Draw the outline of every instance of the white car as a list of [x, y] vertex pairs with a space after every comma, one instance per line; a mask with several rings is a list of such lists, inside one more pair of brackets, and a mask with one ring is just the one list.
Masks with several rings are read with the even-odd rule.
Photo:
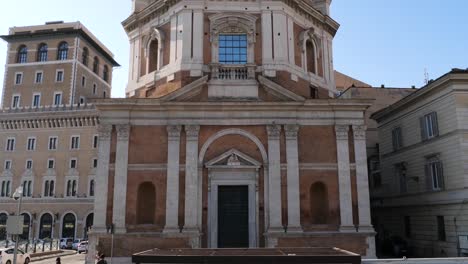
[[83, 252], [87, 253], [88, 251], [88, 241], [83, 241], [79, 243], [77, 247], [78, 254], [82, 253]]
[[60, 239], [60, 249], [72, 249], [73, 243], [73, 238], [64, 238]]
[[73, 250], [77, 250], [78, 246], [80, 242], [84, 241], [84, 239], [76, 239], [73, 241], [72, 248]]
[[[11, 264], [13, 263], [14, 253], [14, 248], [0, 248], [0, 264]], [[18, 249], [17, 254], [17, 263], [22, 263], [26, 264], [30, 263], [31, 259], [29, 254], [28, 253], [24, 253], [22, 250]]]

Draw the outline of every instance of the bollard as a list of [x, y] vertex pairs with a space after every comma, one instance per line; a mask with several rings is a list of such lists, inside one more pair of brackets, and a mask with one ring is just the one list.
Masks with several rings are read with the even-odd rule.
[[44, 252], [45, 242], [44, 240], [42, 243], [42, 252]]
[[35, 241], [34, 244], [34, 248], [33, 253], [36, 253], [37, 241]]

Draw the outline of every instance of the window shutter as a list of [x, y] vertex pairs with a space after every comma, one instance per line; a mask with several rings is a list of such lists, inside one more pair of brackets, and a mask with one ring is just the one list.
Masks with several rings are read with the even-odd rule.
[[437, 164], [438, 179], [440, 186], [440, 187], [442, 190], [445, 189], [445, 184], [443, 172], [443, 166], [442, 162], [439, 161]]
[[438, 123], [437, 112], [432, 112], [434, 113], [431, 113], [433, 123], [432, 121], [432, 123], [434, 134], [434, 136], [439, 136]]
[[430, 169], [430, 163], [426, 163], [425, 166], [426, 185], [427, 191], [433, 191], [432, 174], [431, 176]]
[[395, 134], [396, 130], [394, 128], [392, 131], [392, 137], [393, 149], [394, 151], [397, 150], [396, 141], [396, 132]]
[[420, 116], [420, 125], [421, 137], [421, 141], [423, 141], [427, 140], [427, 135], [425, 123], [425, 119], [423, 115], [421, 118]]

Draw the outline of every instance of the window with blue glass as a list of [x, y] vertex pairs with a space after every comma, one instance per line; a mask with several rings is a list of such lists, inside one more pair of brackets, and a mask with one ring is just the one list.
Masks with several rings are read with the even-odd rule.
[[219, 37], [219, 63], [224, 64], [247, 64], [247, 34], [220, 34]]

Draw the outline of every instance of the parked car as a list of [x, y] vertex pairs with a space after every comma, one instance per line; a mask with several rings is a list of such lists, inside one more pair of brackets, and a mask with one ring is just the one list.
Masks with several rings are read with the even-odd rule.
[[[14, 248], [0, 248], [0, 264], [11, 264], [13, 263], [14, 253]], [[22, 263], [27, 264], [29, 263], [31, 259], [29, 254], [28, 253], [24, 253], [22, 250], [18, 249], [17, 254], [17, 263]]]
[[81, 252], [87, 253], [88, 251], [88, 241], [82, 241], [78, 244], [77, 248], [78, 254], [83, 253]]
[[78, 244], [83, 241], [85, 240], [83, 239], [76, 239], [73, 241], [72, 248], [73, 250], [77, 250]]
[[72, 249], [73, 245], [73, 240], [74, 242], [73, 238], [61, 238], [60, 241], [60, 248], [63, 249]]

